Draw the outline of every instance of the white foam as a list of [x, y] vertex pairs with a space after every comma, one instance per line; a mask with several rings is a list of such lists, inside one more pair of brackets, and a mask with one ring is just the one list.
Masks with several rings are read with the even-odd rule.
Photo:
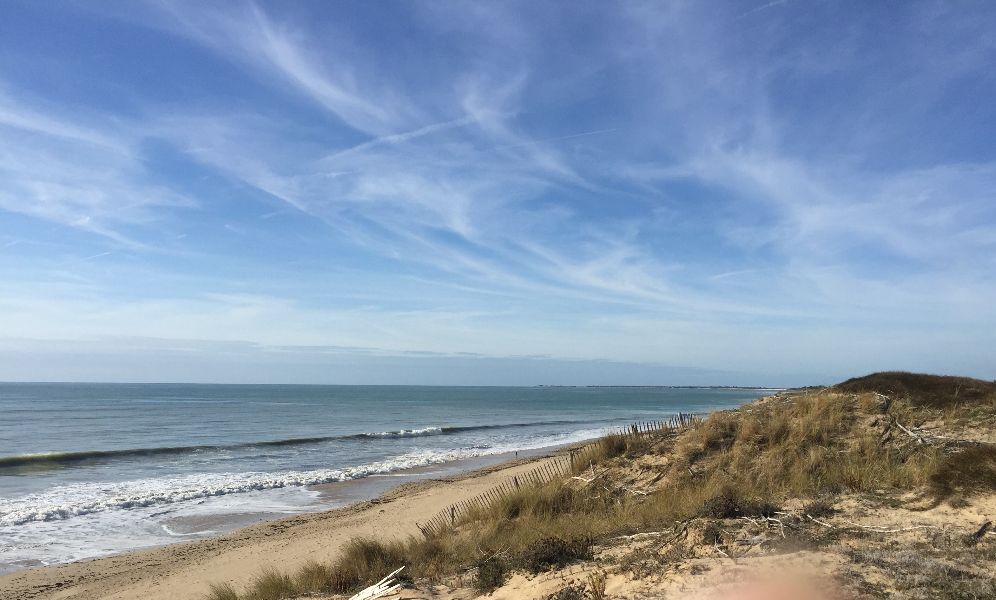
[[561, 444], [602, 435], [604, 430], [598, 429], [534, 439], [523, 444], [501, 446], [415, 451], [385, 460], [343, 469], [322, 469], [306, 471], [221, 473], [196, 474], [171, 478], [154, 478], [117, 482], [90, 482], [69, 484], [43, 492], [12, 498], [5, 498], [0, 506], [0, 527], [16, 526], [39, 521], [55, 521], [106, 511], [171, 505], [195, 500], [248, 492], [297, 486], [308, 486], [350, 480], [452, 461]]
[[371, 433], [363, 434], [367, 437], [397, 438], [418, 437], [443, 434], [444, 430], [440, 427], [426, 427], [424, 428], [396, 431], [390, 431], [375, 433]]

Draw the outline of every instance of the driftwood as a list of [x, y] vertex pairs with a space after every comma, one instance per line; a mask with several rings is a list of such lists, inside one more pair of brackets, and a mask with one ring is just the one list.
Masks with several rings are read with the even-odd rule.
[[911, 437], [919, 444], [924, 444], [928, 442], [923, 435], [920, 435], [905, 427], [897, 420], [899, 419], [894, 419], [894, 424], [902, 431]]
[[665, 531], [643, 532], [630, 535], [623, 535], [612, 538], [614, 540], [639, 540], [639, 539], [656, 537], [674, 532], [670, 530], [663, 530]]
[[834, 529], [860, 529], [876, 533], [887, 534], [905, 532], [926, 529], [943, 529], [942, 527], [927, 525], [918, 525], [900, 528], [892, 528], [882, 525], [862, 525], [848, 521], [844, 521], [845, 526], [835, 525], [819, 520], [808, 514], [806, 516], [809, 520], [827, 528]]
[[349, 600], [372, 600], [385, 596], [394, 592], [400, 588], [401, 584], [395, 582], [395, 576], [406, 567], [402, 567], [389, 574], [377, 583], [361, 591], [349, 598]]
[[847, 521], [844, 521], [854, 528], [864, 529], [876, 533], [894, 533], [905, 532], [924, 529], [944, 529], [940, 527], [928, 525], [919, 525], [901, 528], [889, 528], [885, 526], [871, 525], [873, 526], [866, 526]]

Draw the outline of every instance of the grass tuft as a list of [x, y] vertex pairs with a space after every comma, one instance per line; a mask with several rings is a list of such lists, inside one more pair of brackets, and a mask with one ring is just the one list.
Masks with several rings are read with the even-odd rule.
[[250, 600], [281, 600], [295, 597], [298, 591], [292, 578], [286, 574], [271, 568], [264, 570], [254, 578], [251, 587], [251, 592], [246, 598]]
[[209, 592], [206, 597], [206, 600], [239, 600], [239, 596], [232, 586], [227, 583], [212, 583], [209, 588]]

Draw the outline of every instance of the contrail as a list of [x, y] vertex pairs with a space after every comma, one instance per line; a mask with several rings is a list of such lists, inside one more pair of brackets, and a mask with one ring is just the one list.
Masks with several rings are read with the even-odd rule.
[[610, 128], [606, 129], [595, 130], [568, 135], [537, 140], [502, 146], [498, 146], [490, 148], [484, 151], [490, 151], [507, 149], [558, 141], [580, 137], [616, 131], [619, 128]]
[[754, 8], [742, 14], [737, 17], [738, 20], [755, 13], [778, 5], [782, 5], [787, 3], [787, 0], [775, 0], [768, 3]]

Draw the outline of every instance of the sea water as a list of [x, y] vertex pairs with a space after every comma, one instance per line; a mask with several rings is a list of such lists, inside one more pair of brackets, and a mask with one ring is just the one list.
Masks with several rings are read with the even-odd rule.
[[81, 384], [0, 384], [0, 572], [91, 557], [214, 534], [256, 520], [335, 506], [314, 489], [320, 484], [397, 475], [418, 467], [451, 470], [461, 461], [559, 445], [591, 438], [633, 422], [664, 418], [678, 412], [704, 413], [737, 406], [769, 392], [761, 389], [725, 388], [324, 386], [298, 385]]

